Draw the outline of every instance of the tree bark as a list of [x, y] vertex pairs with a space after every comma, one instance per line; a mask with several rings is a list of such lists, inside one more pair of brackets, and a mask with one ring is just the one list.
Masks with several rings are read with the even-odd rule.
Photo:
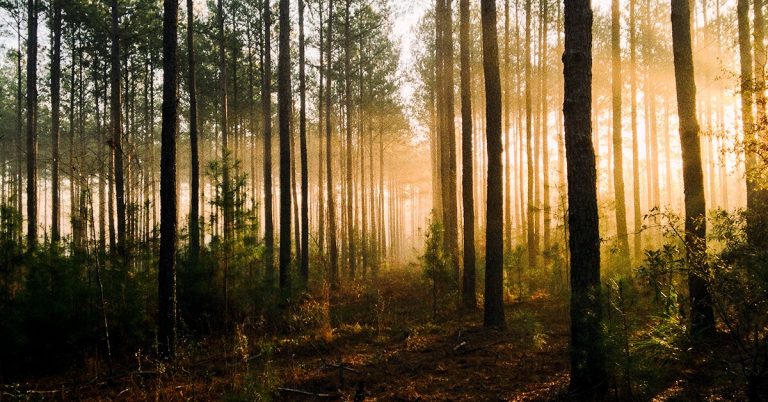
[[280, 0], [279, 7], [279, 43], [278, 66], [278, 111], [280, 146], [280, 232], [279, 255], [279, 283], [281, 290], [286, 291], [289, 285], [289, 273], [291, 258], [291, 153], [290, 141], [291, 99], [290, 32], [290, 7], [289, 0]]
[[501, 131], [501, 87], [499, 74], [498, 47], [496, 28], [496, 11], [495, 0], [481, 0], [483, 67], [485, 82], [486, 112], [486, 129], [488, 164], [487, 171], [486, 248], [485, 290], [484, 305], [484, 325], [503, 328], [505, 324], [503, 305], [503, 205], [502, 164], [501, 157], [503, 149]]
[[344, 92], [345, 122], [346, 143], [345, 150], [345, 160], [346, 192], [345, 196], [347, 205], [346, 212], [346, 218], [348, 253], [349, 275], [353, 280], [355, 277], [356, 264], [355, 245], [355, 238], [353, 213], [352, 180], [352, 148], [351, 105], [351, 77], [350, 54], [351, 50], [350, 35], [350, 0], [345, 0], [345, 6], [344, 29]]
[[[764, 43], [765, 35], [764, 31], [763, 0], [754, 0], [754, 29], [753, 33], [754, 45], [754, 73], [749, 96], [755, 98], [756, 120], [751, 117], [744, 119], [745, 135], [745, 142], [752, 150], [746, 156], [747, 182], [747, 234], [749, 242], [756, 247], [763, 249], [768, 245], [768, 213], [764, 212], [761, 207], [768, 202], [768, 191], [757, 183], [763, 164], [759, 163], [754, 152], [759, 152], [765, 145], [765, 130], [768, 125], [768, 119], [766, 115], [765, 74], [766, 52]], [[748, 4], [746, 4], [746, 24], [747, 46], [749, 45]], [[748, 120], [752, 131], [746, 131]], [[742, 102], [745, 93], [742, 89]], [[739, 34], [741, 48], [741, 30]]]
[[602, 344], [602, 314], [600, 294], [600, 242], [598, 224], [595, 155], [592, 140], [591, 126], [592, 46], [592, 12], [589, 0], [566, 1], [564, 10], [565, 48], [562, 58], [564, 66], [564, 102], [563, 107], [567, 164], [569, 212], [568, 217], [571, 258], [571, 325], [571, 340], [570, 355], [571, 365], [570, 388], [573, 393], [587, 396], [602, 393], [607, 387], [605, 361]]
[[[640, 179], [638, 147], [637, 112], [637, 86], [636, 47], [637, 43], [636, 34], [636, 23], [635, 0], [629, 0], [629, 29], [630, 65], [630, 118], [632, 137], [632, 152], [633, 196], [634, 224], [633, 245], [633, 253], [635, 261], [641, 261], [641, 232]], [[646, 162], [651, 165], [647, 170], [647, 177], [651, 182], [653, 207], [658, 205], [658, 148], [656, 144], [655, 121], [656, 108], [651, 108], [650, 112], [653, 116], [646, 115], [644, 119], [649, 120], [647, 126], [651, 126], [649, 139], [651, 143], [645, 145], [651, 148], [651, 153], [655, 158]], [[653, 98], [653, 94], [648, 91], [643, 96]], [[650, 88], [650, 81], [646, 83], [646, 88]]]
[[193, 10], [194, 4], [194, 0], [186, 0], [187, 8], [187, 49], [189, 97], [190, 152], [191, 166], [190, 191], [189, 234], [190, 238], [189, 242], [190, 260], [193, 267], [198, 263], [200, 252], [200, 231], [199, 218], [200, 214], [199, 205], [200, 198], [198, 132], [196, 70], [194, 43], [194, 15]]
[[541, 55], [542, 63], [541, 71], [542, 77], [542, 86], [541, 101], [542, 111], [541, 115], [542, 123], [542, 137], [543, 141], [542, 152], [543, 194], [543, 249], [546, 265], [548, 258], [550, 245], [551, 227], [550, 183], [548, 117], [548, 64], [549, 62], [547, 54], [548, 20], [548, 1], [542, 1], [542, 17], [541, 15], [542, 31]]
[[319, 55], [318, 106], [318, 173], [317, 191], [318, 203], [318, 251], [321, 256], [325, 256], [325, 208], [323, 180], [324, 175], [323, 134], [325, 112], [324, 81], [325, 68], [324, 37], [323, 0], [320, 0], [318, 6], [319, 22], [318, 20], [319, 42], [318, 50]]
[[436, 73], [438, 135], [440, 152], [440, 162], [442, 218], [444, 229], [444, 250], [450, 272], [458, 279], [459, 270], [458, 259], [457, 207], [456, 190], [456, 152], [454, 118], [454, 104], [453, 81], [454, 55], [452, 35], [452, 14], [450, 0], [438, 0], [436, 6]]
[[330, 268], [329, 277], [331, 286], [333, 290], [338, 290], [340, 286], [339, 270], [338, 263], [338, 248], [336, 228], [335, 205], [335, 198], [333, 181], [332, 156], [332, 147], [331, 96], [332, 80], [330, 71], [332, 64], [333, 32], [333, 0], [329, 0], [328, 26], [326, 54], [326, 62], [329, 67], [326, 76], [325, 102], [326, 146], [327, 197], [328, 207], [328, 239], [330, 251]]
[[158, 266], [158, 336], [159, 352], [162, 357], [171, 359], [175, 356], [176, 342], [176, 269], [175, 265], [177, 234], [176, 156], [176, 141], [178, 113], [177, 87], [178, 83], [177, 48], [178, 12], [178, 0], [163, 0], [163, 90], [161, 147], [160, 220], [160, 246]]
[[17, 38], [16, 77], [16, 123], [15, 150], [17, 153], [16, 161], [15, 184], [15, 200], [14, 204], [19, 215], [15, 237], [20, 244], [22, 240], [23, 215], [22, 194], [22, 174], [23, 158], [22, 141], [23, 119], [22, 68], [22, 30], [21, 26], [22, 18], [20, 14], [16, 21]]
[[510, 72], [511, 63], [510, 59], [512, 56], [510, 46], [510, 9], [509, 0], [504, 0], [504, 45], [503, 88], [504, 95], [503, 104], [504, 122], [503, 126], [504, 138], [503, 162], [504, 172], [504, 224], [505, 254], [511, 251], [512, 243], [512, 208], [511, 206], [513, 197], [511, 186], [512, 178], [511, 155], [513, 148], [511, 142], [511, 108], [512, 78]]
[[265, 0], [263, 13], [264, 33], [264, 59], [262, 69], [263, 86], [262, 91], [262, 113], [264, 121], [263, 132], [264, 184], [264, 207], [265, 215], [264, 219], [265, 231], [265, 236], [264, 240], [265, 246], [264, 258], [265, 264], [265, 276], [269, 286], [274, 286], [274, 236], [273, 203], [272, 164], [272, 131], [271, 88], [272, 78], [271, 55], [271, 19], [270, 0]]
[[471, 73], [469, 35], [470, 21], [469, 0], [460, 0], [460, 78], [462, 129], [462, 185], [463, 219], [464, 223], [463, 232], [463, 264], [462, 299], [465, 307], [474, 309], [477, 303], [476, 286], [474, 219], [473, 175], [472, 118], [471, 93]]
[[[753, 102], [754, 94], [752, 71], [753, 67], [752, 50], [750, 34], [749, 7], [749, 0], [738, 0], [737, 5], [738, 34], [740, 58], [740, 95], [744, 142], [746, 143], [745, 152], [746, 184], [747, 194], [747, 211], [755, 211], [756, 192], [755, 188], [757, 184], [750, 176], [754, 171], [756, 159], [753, 149], [755, 139]], [[752, 230], [748, 230], [748, 235], [752, 233]]]
[[230, 186], [230, 174], [229, 170], [231, 157], [228, 146], [229, 126], [227, 87], [226, 44], [224, 31], [225, 21], [224, 9], [222, 0], [217, 1], [217, 20], [218, 30], [217, 34], [219, 43], [218, 49], [219, 87], [221, 143], [222, 177], [222, 186], [221, 191], [222, 195], [223, 233], [224, 252], [223, 261], [223, 282], [224, 316], [225, 325], [229, 324], [229, 260], [232, 231], [232, 213], [233, 201]]
[[629, 262], [629, 250], [626, 217], [626, 203], [623, 172], [622, 120], [622, 103], [621, 94], [622, 90], [621, 75], [620, 20], [619, 0], [612, 0], [611, 15], [612, 71], [612, 124], [613, 168], [614, 195], [616, 204], [615, 213], [620, 266], [626, 266]]
[[[61, 0], [53, 0], [52, 36], [51, 59], [51, 133], [52, 137], [51, 141], [52, 157], [51, 161], [52, 201], [52, 208], [51, 239], [53, 243], [57, 243], [60, 238], [60, 186], [59, 171], [60, 115], [60, 110], [61, 50], [62, 9], [61, 4]], [[98, 93], [95, 98], [98, 99]], [[97, 86], [97, 80], [95, 80]]]
[[116, 247], [118, 255], [125, 258], [126, 254], [126, 206], [122, 140], [121, 90], [120, 86], [121, 76], [121, 56], [118, 0], [111, 0], [111, 60], [110, 83], [111, 96], [110, 105], [112, 137], [112, 144], [114, 152], [114, 180], [117, 217], [117, 240]]
[[699, 135], [699, 127], [696, 116], [696, 92], [692, 52], [690, 7], [687, 0], [671, 0], [671, 13], [674, 65], [676, 90], [683, 164], [683, 178], [685, 213], [685, 239], [688, 265], [690, 270], [688, 279], [689, 295], [691, 302], [691, 330], [692, 334], [706, 333], [714, 331], [714, 315], [711, 304], [711, 298], [706, 283], [705, 277], [707, 269], [706, 256], [706, 226], [705, 205]]
[[525, 12], [526, 16], [525, 27], [525, 59], [524, 63], [525, 75], [525, 88], [524, 92], [525, 110], [526, 150], [527, 180], [527, 198], [526, 203], [527, 225], [526, 232], [527, 238], [528, 264], [529, 268], [535, 267], [537, 251], [536, 246], [534, 222], [535, 209], [534, 202], [534, 174], [532, 140], [532, 110], [531, 87], [532, 83], [531, 64], [531, 0], [525, 0]]
[[27, 162], [27, 217], [28, 221], [27, 232], [27, 247], [30, 252], [35, 250], [37, 241], [37, 122], [37, 98], [38, 94], [37, 85], [37, 41], [38, 5], [37, 0], [27, 0], [28, 21], [27, 51], [26, 102], [26, 116], [27, 124], [26, 128]]
[[300, 259], [300, 273], [303, 286], [307, 286], [309, 271], [309, 235], [308, 170], [306, 129], [306, 93], [305, 70], [305, 48], [304, 25], [304, 0], [299, 0], [299, 76], [300, 106], [299, 125], [300, 147], [301, 179], [301, 243], [300, 248], [302, 252]]

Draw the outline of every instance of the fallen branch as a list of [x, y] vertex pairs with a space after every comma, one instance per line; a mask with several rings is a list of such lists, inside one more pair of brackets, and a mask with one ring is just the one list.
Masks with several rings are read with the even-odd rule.
[[280, 387], [276, 389], [279, 391], [295, 393], [308, 396], [323, 397], [327, 397], [325, 398], [336, 396], [336, 395], [325, 393], [316, 393], [314, 392], [297, 389], [291, 388]]
[[345, 370], [351, 372], [359, 374], [360, 372], [357, 370], [347, 366], [341, 364], [337, 364], [324, 362], [324, 365], [327, 367], [341, 370]]

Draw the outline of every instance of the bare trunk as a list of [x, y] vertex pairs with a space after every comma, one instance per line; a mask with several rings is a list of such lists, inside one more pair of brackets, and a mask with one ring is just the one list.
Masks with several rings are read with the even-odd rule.
[[263, 86], [262, 91], [262, 113], [264, 121], [263, 131], [264, 161], [264, 202], [265, 250], [264, 255], [266, 280], [270, 286], [274, 286], [274, 238], [273, 205], [272, 164], [272, 125], [271, 88], [272, 84], [271, 49], [271, 19], [270, 0], [264, 0], [264, 40], [263, 49], [264, 59], [262, 69]]
[[306, 286], [308, 280], [309, 270], [309, 210], [307, 145], [306, 130], [306, 94], [305, 71], [305, 61], [304, 14], [304, 0], [299, 0], [299, 79], [300, 105], [299, 126], [300, 148], [301, 178], [301, 239], [300, 248], [302, 252], [300, 259], [300, 272], [302, 283]]
[[280, 0], [279, 7], [279, 43], [278, 66], [278, 111], [280, 146], [280, 232], [279, 255], [279, 283], [281, 290], [286, 291], [289, 286], [289, 273], [291, 258], [291, 181], [290, 173], [291, 165], [290, 129], [291, 105], [290, 46], [290, 35], [289, 0]]
[[26, 111], [27, 127], [26, 125], [27, 165], [27, 217], [28, 221], [27, 230], [27, 247], [30, 252], [36, 248], [37, 238], [37, 123], [37, 39], [38, 5], [37, 0], [27, 0], [28, 16], [27, 23], [28, 27], [27, 46], [27, 71], [26, 82], [27, 86]]
[[[612, 114], [613, 176], [615, 201], [616, 205], [615, 213], [620, 266], [625, 267], [629, 260], [629, 250], [626, 217], [625, 191], [624, 187], [623, 168], [622, 123], [622, 96], [620, 42], [620, 13], [618, 0], [612, 0], [611, 36], [612, 40]], [[637, 159], [636, 148], [633, 143], [633, 157]]]
[[163, 89], [161, 155], [161, 211], [160, 248], [158, 266], [158, 342], [160, 355], [165, 358], [175, 357], [176, 341], [176, 269], [175, 265], [177, 234], [176, 156], [176, 137], [178, 114], [177, 110], [178, 104], [177, 94], [178, 80], [177, 55], [178, 0], [164, 0], [163, 25]]
[[124, 258], [126, 254], [126, 205], [123, 163], [121, 97], [120, 89], [121, 71], [120, 31], [119, 20], [118, 0], [111, 0], [111, 73], [110, 77], [111, 101], [111, 116], [112, 144], [114, 152], [114, 181], [117, 217], [117, 238], [116, 247], [118, 255]]
[[189, 249], [192, 266], [196, 265], [199, 258], [200, 250], [200, 229], [199, 220], [200, 212], [199, 208], [200, 192], [200, 183], [198, 137], [197, 98], [196, 75], [196, 67], [194, 45], [194, 29], [193, 0], [186, 0], [187, 8], [187, 46], [189, 109], [190, 145], [190, 168], [191, 172], [190, 187], [189, 238]]
[[590, 399], [601, 399], [601, 393], [607, 388], [605, 358], [603, 353], [602, 314], [600, 292], [600, 246], [597, 201], [595, 155], [593, 146], [590, 119], [591, 114], [592, 60], [592, 12], [589, 0], [573, 0], [565, 3], [564, 15], [565, 21], [565, 47], [563, 56], [564, 74], [564, 102], [563, 106], [568, 184], [568, 204], [579, 208], [569, 208], [568, 224], [570, 233], [571, 267], [570, 281], [571, 285], [571, 338], [570, 351], [571, 361], [570, 390], [576, 395]]
[[[460, 59], [461, 67], [460, 71], [462, 130], [462, 193], [464, 226], [463, 231], [463, 264], [462, 299], [465, 307], [474, 309], [477, 303], [476, 290], [474, 218], [473, 175], [472, 118], [471, 93], [471, 83], [469, 33], [470, 18], [469, 11], [469, 0], [460, 0]], [[507, 211], [511, 196], [507, 190]], [[511, 223], [506, 228], [509, 240], [510, 229]], [[507, 169], [507, 183], [509, 183], [509, 169]], [[508, 58], [504, 65], [508, 67]], [[506, 42], [508, 45], [508, 35], [506, 35]]]
[[695, 334], [714, 331], [714, 316], [711, 304], [711, 298], [705, 280], [707, 268], [706, 255], [706, 241], [705, 206], [699, 136], [699, 127], [696, 116], [696, 89], [695, 85], [691, 38], [690, 8], [687, 0], [672, 0], [671, 9], [675, 78], [683, 164], [683, 180], [685, 208], [685, 230], [687, 261], [690, 271], [688, 279], [689, 293], [691, 300], [691, 332]]
[[505, 323], [503, 303], [503, 198], [501, 157], [503, 149], [501, 131], [501, 86], [499, 74], [498, 49], [496, 26], [496, 11], [495, 0], [481, 0], [483, 66], [485, 81], [486, 113], [486, 129], [488, 164], [487, 169], [486, 252], [484, 315], [484, 325], [503, 328]]
[[[60, 122], [60, 90], [61, 68], [61, 39], [62, 15], [61, 0], [53, 0], [52, 38], [51, 59], [51, 133], [52, 137], [51, 141], [52, 157], [51, 161], [52, 203], [52, 208], [51, 239], [54, 244], [60, 240], [60, 195], [59, 162]], [[96, 94], [97, 104], [98, 107], [98, 94]]]

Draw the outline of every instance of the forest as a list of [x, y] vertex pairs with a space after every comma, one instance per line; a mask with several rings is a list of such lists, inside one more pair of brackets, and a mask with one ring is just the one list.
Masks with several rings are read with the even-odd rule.
[[0, 401], [87, 400], [239, 401], [284, 400], [414, 401], [473, 400], [547, 401], [554, 400], [681, 401], [768, 400], [768, 105], [766, 89], [766, 4], [761, 0], [0, 0]]

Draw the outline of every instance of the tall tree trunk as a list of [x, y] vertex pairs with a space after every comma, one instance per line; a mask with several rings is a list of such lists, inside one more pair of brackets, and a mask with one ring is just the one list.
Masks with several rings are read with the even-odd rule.
[[[60, 114], [61, 47], [62, 11], [61, 0], [53, 0], [52, 36], [51, 59], [51, 141], [52, 158], [51, 160], [52, 202], [52, 208], [51, 239], [53, 243], [57, 243], [60, 238], [60, 187], [59, 170]], [[98, 99], [98, 93], [95, 98]]]
[[377, 224], [381, 224], [377, 220], [375, 197], [374, 165], [373, 152], [374, 139], [373, 132], [373, 119], [369, 123], [369, 133], [368, 156], [370, 167], [368, 172], [369, 178], [369, 200], [371, 220], [371, 225], [370, 234], [371, 240], [369, 241], [372, 267], [372, 273], [375, 279], [379, 264], [378, 247], [379, 243], [377, 242], [378, 234]]
[[482, 41], [486, 102], [486, 131], [488, 160], [487, 175], [486, 263], [485, 275], [484, 326], [505, 327], [505, 320], [503, 306], [503, 207], [502, 164], [501, 157], [503, 149], [501, 131], [501, 87], [499, 74], [498, 47], [496, 28], [496, 9], [495, 0], [481, 0]]
[[318, 97], [318, 124], [317, 128], [318, 138], [318, 182], [317, 186], [318, 190], [317, 194], [318, 200], [318, 251], [320, 256], [325, 256], [325, 210], [323, 181], [324, 173], [323, 140], [323, 133], [325, 112], [324, 109], [326, 107], [324, 93], [325, 56], [324, 49], [324, 36], [323, 1], [320, 0], [318, 8], [319, 18], [318, 24], [319, 38], [319, 73], [318, 88], [319, 92]]
[[459, 270], [458, 261], [458, 249], [456, 183], [456, 152], [454, 118], [453, 70], [454, 66], [454, 55], [452, 35], [452, 12], [449, 0], [438, 0], [436, 10], [436, 36], [437, 58], [436, 87], [438, 92], [437, 99], [437, 107], [438, 131], [441, 167], [440, 169], [441, 183], [442, 222], [444, 227], [444, 248], [450, 272], [458, 279]]
[[229, 259], [232, 231], [232, 193], [230, 187], [230, 176], [229, 167], [231, 158], [228, 146], [229, 125], [227, 87], [226, 44], [224, 32], [225, 18], [222, 0], [218, 0], [217, 9], [218, 41], [219, 85], [221, 144], [222, 176], [222, 199], [224, 255], [223, 262], [223, 282], [224, 316], [225, 325], [229, 324]]
[[198, 132], [197, 103], [196, 72], [196, 67], [194, 45], [194, 0], [186, 0], [187, 8], [187, 53], [188, 69], [189, 113], [190, 139], [190, 160], [191, 179], [189, 223], [189, 234], [190, 238], [189, 242], [190, 260], [193, 267], [195, 267], [199, 259], [200, 250], [199, 203], [200, 198]]
[[[538, 25], [536, 20], [532, 20], [532, 24], [535, 24], [535, 31], [538, 32], [538, 38], [533, 40], [532, 45], [533, 58], [535, 62], [532, 72], [533, 76], [532, 87], [532, 94], [535, 104], [532, 104], [533, 156], [533, 175], [532, 175], [534, 194], [533, 195], [533, 208], [532, 213], [534, 232], [534, 248], [536, 251], [536, 264], [540, 262], [541, 251], [540, 246], [542, 234], [541, 227], [542, 208], [541, 203], [541, 158], [542, 138], [541, 123], [543, 119], [541, 117], [541, 72], [543, 68], [543, 63], [540, 51], [542, 47], [543, 37], [541, 19], [538, 19]], [[538, 17], [542, 16], [541, 8], [544, 2], [539, 1]]]
[[[469, 0], [460, 0], [460, 82], [462, 126], [462, 193], [464, 226], [463, 231], [463, 264], [462, 299], [465, 307], [473, 309], [477, 306], [476, 289], [474, 220], [473, 175], [472, 122], [471, 91], [470, 85], [471, 73], [469, 37], [470, 16], [469, 5]], [[512, 195], [508, 193], [507, 205]], [[506, 43], [508, 43], [508, 35], [506, 35]], [[506, 232], [511, 233], [508, 226]], [[507, 173], [507, 182], [510, 177]], [[507, 59], [505, 66], [509, 65]]]
[[[526, 219], [527, 213], [526, 203], [527, 199], [524, 189], [523, 148], [524, 148], [523, 129], [523, 125], [525, 113], [523, 109], [526, 105], [524, 93], [525, 93], [524, 87], [528, 84], [523, 82], [526, 72], [526, 62], [522, 62], [516, 64], [517, 89], [516, 87], [517, 113], [517, 124], [515, 158], [515, 164], [517, 171], [516, 192], [518, 196], [516, 201], [518, 216], [517, 222], [521, 238], [527, 242], [527, 223]], [[515, 0], [515, 35], [516, 39], [515, 50], [516, 54], [521, 55], [521, 46], [522, 42], [520, 32], [520, 0]]]
[[302, 255], [301, 242], [301, 229], [299, 205], [298, 190], [299, 183], [297, 182], [296, 175], [297, 164], [301, 158], [296, 157], [295, 132], [296, 124], [293, 111], [295, 107], [291, 98], [291, 113], [290, 134], [289, 138], [291, 159], [290, 170], [291, 177], [290, 179], [291, 183], [292, 231], [294, 236], [293, 241], [294, 253], [299, 261]]
[[15, 202], [14, 204], [19, 215], [20, 220], [17, 225], [17, 231], [14, 235], [20, 243], [22, 240], [23, 215], [22, 194], [22, 174], [23, 158], [22, 141], [23, 119], [22, 68], [22, 36], [21, 23], [22, 19], [19, 14], [16, 21], [17, 37], [16, 78], [16, 123], [15, 150], [17, 153], [15, 179]]
[[[766, 51], [764, 42], [765, 38], [765, 32], [763, 12], [763, 0], [754, 0], [754, 90], [755, 104], [757, 120], [756, 130], [749, 134], [750, 141], [756, 150], [762, 149], [765, 145], [765, 130], [768, 125], [768, 116], [766, 116], [765, 75]], [[748, 155], [749, 163], [753, 166], [747, 166], [747, 202], [748, 206], [747, 223], [747, 233], [750, 243], [759, 248], [764, 249], [768, 244], [768, 214], [760, 207], [768, 202], [768, 191], [754, 183], [756, 177], [761, 176], [757, 170], [764, 168], [757, 161], [755, 155]]]
[[27, 247], [30, 252], [36, 248], [37, 238], [37, 123], [37, 41], [38, 7], [37, 0], [27, 0], [28, 21], [27, 51], [26, 102], [27, 136], [26, 140], [27, 148], [27, 215], [28, 220], [27, 235]]
[[383, 134], [383, 124], [380, 122], [379, 133], [379, 207], [380, 249], [380, 256], [385, 259], [387, 255], [387, 247], [386, 228], [384, 216], [385, 212], [384, 180], [383, 176], [384, 166], [384, 157]]
[[[358, 62], [358, 85], [359, 89], [358, 122], [358, 134], [359, 140], [358, 144], [359, 156], [360, 174], [358, 182], [360, 187], [358, 205], [361, 211], [360, 216], [361, 262], [362, 274], [362, 280], [367, 279], [369, 260], [368, 221], [368, 215], [366, 199], [365, 149], [365, 137], [364, 110], [366, 89], [364, 85], [363, 57], [360, 54]], [[366, 48], [365, 38], [364, 37], [359, 48], [363, 49]]]
[[345, 184], [346, 192], [345, 196], [347, 205], [346, 212], [346, 218], [348, 250], [349, 275], [353, 280], [355, 277], [355, 265], [356, 261], [355, 248], [355, 238], [353, 212], [352, 183], [352, 138], [351, 115], [351, 77], [350, 54], [351, 50], [350, 35], [350, 0], [345, 0], [345, 6], [344, 29], [344, 78], [345, 130], [346, 135], [345, 158], [345, 172], [346, 180]]
[[121, 56], [118, 0], [111, 0], [111, 60], [110, 83], [111, 96], [110, 103], [112, 142], [114, 153], [114, 181], [117, 218], [117, 240], [116, 247], [118, 255], [124, 258], [126, 254], [126, 207], [124, 173], [123, 165], [121, 97], [120, 83], [121, 77]]
[[[634, 217], [633, 254], [635, 261], [639, 261], [641, 257], [641, 233], [640, 180], [638, 146], [637, 113], [637, 81], [636, 58], [636, 23], [635, 0], [630, 0], [629, 35], [630, 59], [630, 96], [632, 144], [633, 203]], [[658, 160], [654, 163], [650, 160], [651, 166], [647, 170], [647, 178], [652, 182], [651, 188], [658, 190]], [[651, 144], [645, 144], [651, 148], [652, 155], [657, 155], [657, 150], [655, 134], [655, 117], [644, 116], [648, 122], [647, 126], [653, 125], [650, 130]], [[658, 193], [651, 193], [652, 198], [658, 200]], [[652, 99], [653, 95], [648, 91], [644, 96]], [[646, 84], [646, 88], [650, 88], [650, 79]], [[655, 107], [649, 110], [655, 115]], [[657, 202], [651, 205], [656, 206]]]
[[106, 199], [105, 188], [106, 184], [105, 159], [105, 143], [102, 130], [102, 122], [104, 110], [100, 107], [101, 89], [99, 84], [102, 67], [100, 63], [95, 63], [93, 74], [94, 88], [94, 97], [96, 113], [96, 131], [98, 144], [98, 156], [99, 160], [98, 165], [98, 186], [99, 222], [99, 253], [103, 253], [106, 249]]
[[262, 92], [262, 113], [264, 121], [263, 131], [264, 161], [264, 200], [265, 250], [264, 254], [265, 270], [267, 281], [270, 286], [274, 286], [274, 232], [273, 209], [272, 162], [272, 113], [271, 106], [272, 78], [271, 55], [271, 19], [270, 0], [264, 0], [263, 20], [264, 26], [264, 45], [263, 49], [264, 57], [262, 72], [263, 83]]
[[446, 58], [443, 63], [445, 84], [444, 88], [445, 106], [444, 118], [446, 122], [444, 135], [447, 152], [447, 188], [443, 189], [445, 196], [444, 204], [446, 245], [449, 251], [449, 267], [458, 281], [459, 274], [458, 247], [458, 235], [457, 190], [456, 185], [457, 172], [456, 141], [454, 117], [454, 63], [453, 28], [451, 0], [446, 0], [444, 24], [443, 46]]
[[542, 111], [541, 115], [542, 123], [542, 137], [543, 141], [542, 152], [543, 194], [543, 247], [546, 265], [550, 242], [551, 221], [549, 153], [548, 114], [548, 63], [547, 48], [548, 26], [549, 21], [548, 12], [548, 1], [542, 1], [542, 12], [541, 21], [542, 25], [541, 62], [542, 67], [541, 75], [542, 87], [541, 99]]
[[[115, 157], [114, 147], [110, 147], [109, 152], [109, 157], [107, 171], [107, 183], [108, 187], [107, 196], [107, 200], [108, 218], [109, 248], [111, 252], [115, 252], [117, 248], [116, 245], [115, 208], [115, 177], [114, 173]], [[70, 167], [72, 166], [72, 140], [73, 132], [70, 125], [70, 153], [69, 157]], [[105, 108], [108, 101], [108, 95], [107, 89], [108, 83], [105, 76], [104, 86], [105, 86], [104, 96]], [[71, 190], [73, 180], [72, 173], [70, 173], [70, 188]], [[108, 137], [112, 135], [111, 130], [107, 135]], [[112, 139], [108, 139], [108, 143], [112, 143]], [[73, 199], [72, 195], [69, 199]], [[71, 81], [74, 82], [74, 77]], [[70, 191], [71, 195], [74, 192]]]
[[615, 213], [620, 263], [621, 267], [627, 265], [629, 261], [629, 250], [626, 217], [626, 208], [623, 169], [622, 122], [622, 98], [620, 31], [620, 12], [618, 0], [612, 0], [611, 15], [612, 71], [612, 119], [613, 173], [614, 191], [616, 208]]
[[707, 263], [706, 258], [706, 238], [705, 205], [699, 135], [699, 127], [696, 116], [696, 92], [692, 52], [690, 12], [688, 0], [671, 0], [671, 12], [673, 47], [675, 79], [683, 165], [683, 178], [685, 213], [685, 239], [688, 265], [690, 270], [688, 279], [689, 293], [691, 300], [691, 332], [695, 334], [714, 331], [714, 316], [711, 304], [711, 298], [706, 282]]
[[[511, 186], [512, 179], [511, 154], [513, 150], [511, 143], [511, 109], [512, 77], [510, 73], [511, 62], [510, 35], [510, 12], [509, 0], [504, 0], [504, 42], [503, 89], [504, 95], [503, 104], [504, 122], [503, 126], [504, 138], [503, 162], [504, 172], [504, 225], [505, 253], [511, 252], [512, 242], [512, 210], [511, 206], [513, 197]], [[470, 189], [473, 187], [470, 182]]]
[[[162, 357], [171, 358], [175, 357], [176, 341], [176, 269], [175, 265], [177, 234], [176, 156], [176, 136], [178, 115], [177, 111], [178, 103], [177, 93], [178, 81], [177, 52], [178, 8], [178, 0], [163, 0], [163, 89], [161, 151], [161, 176], [160, 191], [161, 211], [160, 246], [158, 266], [158, 336], [159, 352]], [[190, 15], [193, 10], [189, 8]]]
[[254, 72], [253, 25], [253, 20], [249, 18], [247, 28], [247, 60], [248, 90], [248, 122], [250, 134], [249, 152], [250, 154], [250, 177], [251, 215], [258, 220], [258, 214], [256, 211], [256, 200], [258, 197], [258, 193], [256, 167], [256, 149], [257, 117], [255, 109], [255, 80], [256, 76]]
[[280, 146], [280, 233], [279, 254], [279, 286], [285, 292], [289, 286], [289, 271], [291, 259], [291, 179], [290, 175], [291, 163], [290, 131], [291, 109], [290, 23], [289, 13], [290, 9], [289, 0], [280, 0], [279, 7], [279, 43], [278, 66], [278, 111]]
[[562, 58], [564, 67], [564, 102], [563, 106], [568, 184], [568, 202], [570, 206], [568, 216], [571, 265], [570, 281], [571, 285], [571, 334], [570, 357], [571, 363], [570, 386], [572, 392], [586, 396], [591, 393], [599, 394], [607, 388], [607, 374], [602, 344], [602, 317], [600, 293], [600, 245], [597, 200], [595, 156], [592, 140], [591, 126], [592, 54], [592, 12], [589, 0], [574, 0], [565, 2], [564, 14], [565, 46]]
[[528, 263], [529, 268], [533, 268], [536, 264], [536, 256], [537, 254], [535, 236], [534, 220], [532, 215], [535, 214], [534, 207], [534, 174], [532, 140], [532, 110], [531, 87], [532, 83], [531, 64], [531, 0], [525, 0], [525, 12], [526, 16], [525, 27], [525, 31], [524, 70], [525, 88], [524, 92], [525, 110], [526, 150], [527, 182], [527, 195], [526, 204], [527, 222], [526, 235], [527, 233]]
[[299, 125], [300, 147], [301, 179], [301, 243], [300, 248], [302, 251], [300, 262], [300, 273], [303, 285], [306, 286], [308, 281], [309, 267], [309, 239], [308, 170], [306, 129], [306, 93], [305, 70], [305, 48], [304, 25], [304, 0], [299, 0], [299, 76], [300, 106]]
[[338, 261], [338, 248], [336, 228], [335, 205], [335, 194], [333, 182], [332, 155], [332, 145], [331, 96], [332, 80], [330, 71], [332, 66], [333, 30], [333, 0], [329, 0], [328, 25], [326, 56], [326, 62], [329, 67], [326, 76], [325, 101], [326, 159], [327, 185], [328, 217], [328, 237], [330, 252], [330, 267], [329, 278], [332, 289], [336, 290], [340, 287], [340, 283]]
[[745, 146], [745, 158], [747, 202], [748, 219], [748, 235], [753, 242], [757, 233], [754, 216], [757, 210], [757, 184], [753, 178], [756, 163], [755, 146], [755, 134], [753, 104], [754, 93], [752, 72], [753, 67], [752, 50], [750, 35], [749, 6], [749, 0], [738, 0], [737, 5], [738, 37], [739, 41], [740, 63], [740, 87], [741, 109], [743, 128], [743, 134]]
[[754, 77], [755, 92], [757, 115], [758, 123], [763, 127], [767, 124], [766, 117], [765, 74], [766, 55], [765, 42], [764, 44], [765, 36], [764, 5], [763, 0], [754, 0], [754, 28], [753, 32], [754, 38], [754, 66], [755, 70]]

